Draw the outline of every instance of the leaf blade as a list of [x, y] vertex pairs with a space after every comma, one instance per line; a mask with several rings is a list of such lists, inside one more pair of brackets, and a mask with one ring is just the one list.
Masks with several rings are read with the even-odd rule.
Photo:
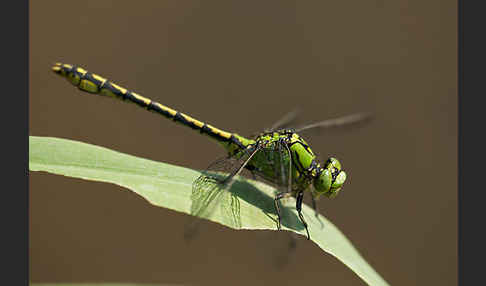
[[[43, 171], [55, 174], [95, 181], [112, 183], [126, 188], [136, 193], [154, 205], [189, 214], [191, 209], [191, 196], [192, 182], [202, 173], [189, 169], [136, 157], [118, 152], [102, 147], [60, 138], [29, 136], [29, 170], [34, 171]], [[337, 227], [324, 217], [319, 214], [319, 221], [310, 207], [303, 205], [303, 212], [308, 222], [312, 240], [322, 249], [344, 263], [369, 285], [388, 285], [384, 279], [367, 263], [351, 243]], [[235, 193], [239, 199], [241, 223], [241, 229], [263, 229], [275, 230], [276, 226], [273, 205], [273, 188], [260, 182], [237, 180], [234, 185]], [[298, 218], [295, 208], [283, 208], [283, 228], [304, 235], [305, 231]], [[224, 216], [224, 212], [219, 208], [208, 220], [234, 228]]]

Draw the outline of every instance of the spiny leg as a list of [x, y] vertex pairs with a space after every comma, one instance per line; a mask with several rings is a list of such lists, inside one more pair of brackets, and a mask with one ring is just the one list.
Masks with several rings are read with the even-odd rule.
[[308, 230], [308, 226], [303, 216], [302, 211], [302, 205], [304, 192], [302, 191], [300, 191], [297, 195], [296, 207], [299, 217], [305, 228], [307, 233], [307, 239], [310, 240], [310, 235]]

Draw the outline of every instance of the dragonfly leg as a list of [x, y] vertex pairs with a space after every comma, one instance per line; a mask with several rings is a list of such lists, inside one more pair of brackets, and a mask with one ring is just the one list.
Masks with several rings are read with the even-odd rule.
[[299, 217], [305, 228], [307, 233], [307, 239], [310, 240], [310, 234], [309, 236], [308, 226], [303, 216], [302, 211], [302, 205], [304, 192], [302, 191], [300, 191], [297, 195], [296, 207]]

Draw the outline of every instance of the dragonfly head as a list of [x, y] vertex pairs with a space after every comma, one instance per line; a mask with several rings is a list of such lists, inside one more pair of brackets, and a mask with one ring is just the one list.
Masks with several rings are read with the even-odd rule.
[[338, 194], [342, 187], [346, 179], [346, 174], [342, 168], [340, 162], [335, 158], [330, 157], [326, 162], [321, 170], [320, 174], [314, 179], [314, 188], [317, 195], [324, 195], [330, 198], [334, 198]]

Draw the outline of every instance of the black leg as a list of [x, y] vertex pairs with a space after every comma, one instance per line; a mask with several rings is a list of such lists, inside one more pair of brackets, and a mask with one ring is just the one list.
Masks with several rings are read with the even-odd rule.
[[307, 233], [307, 239], [310, 240], [310, 235], [308, 230], [308, 226], [303, 216], [302, 211], [302, 205], [304, 192], [302, 191], [300, 191], [297, 195], [296, 207], [299, 217], [305, 228]]

